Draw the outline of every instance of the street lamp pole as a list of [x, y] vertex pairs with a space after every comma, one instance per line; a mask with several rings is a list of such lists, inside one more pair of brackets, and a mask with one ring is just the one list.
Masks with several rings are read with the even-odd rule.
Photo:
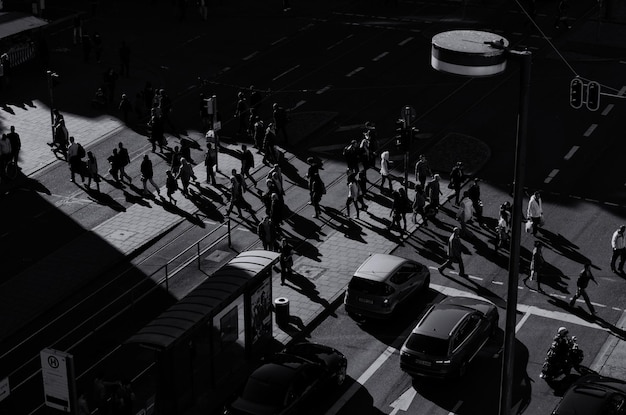
[[509, 267], [503, 360], [501, 373], [499, 415], [510, 415], [512, 408], [512, 392], [515, 355], [515, 334], [517, 307], [517, 294], [519, 274], [521, 227], [523, 212], [522, 208], [524, 185], [530, 81], [532, 55], [530, 51], [516, 51], [508, 48], [509, 42], [500, 36], [492, 33], [472, 30], [457, 30], [441, 33], [433, 37], [431, 65], [435, 69], [443, 72], [474, 77], [492, 76], [501, 73], [506, 69], [506, 57], [514, 58], [520, 62], [520, 87], [516, 137], [515, 162], [513, 189], [512, 228]]
[[527, 136], [531, 65], [532, 55], [530, 51], [522, 51], [508, 50], [507, 54], [520, 62], [520, 92], [519, 92], [514, 176], [513, 191], [512, 224], [507, 299], [503, 362], [501, 376], [501, 382], [499, 415], [507, 415], [511, 413], [512, 405], [512, 391], [515, 355], [515, 335], [517, 304], [517, 295], [519, 274], [521, 227], [523, 212], [522, 202], [523, 204]]

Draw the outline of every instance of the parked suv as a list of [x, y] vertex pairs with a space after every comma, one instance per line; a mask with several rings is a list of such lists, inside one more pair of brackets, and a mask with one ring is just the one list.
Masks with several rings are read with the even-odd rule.
[[373, 318], [382, 318], [389, 317], [394, 311], [398, 305], [415, 293], [428, 291], [430, 281], [430, 273], [427, 267], [415, 261], [392, 255], [380, 254], [373, 254], [364, 261], [356, 271], [349, 284], [346, 292], [344, 301], [346, 310], [349, 314]]

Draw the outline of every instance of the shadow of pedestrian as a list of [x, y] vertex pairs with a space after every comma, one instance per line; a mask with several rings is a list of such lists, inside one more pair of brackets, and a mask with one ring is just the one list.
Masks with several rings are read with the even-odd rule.
[[225, 199], [223, 194], [217, 192], [207, 185], [203, 186], [196, 182], [194, 185], [197, 189], [197, 193], [199, 193], [202, 197], [223, 205], [227, 204], [226, 203]]
[[126, 208], [114, 199], [107, 193], [103, 193], [95, 189], [80, 186], [78, 187], [82, 187], [92, 200], [101, 205], [107, 206], [114, 210], [118, 212], [122, 212], [126, 211]]
[[339, 232], [342, 232], [345, 237], [363, 243], [367, 243], [363, 237], [364, 233], [361, 226], [360, 226], [353, 220], [334, 208], [325, 206], [322, 208], [326, 214], [330, 216], [330, 220], [324, 222]]
[[189, 191], [189, 196], [188, 198], [198, 209], [207, 219], [215, 221], [221, 223], [224, 221], [224, 216], [220, 210], [212, 203], [203, 197], [202, 193], [195, 191], [190, 188]]
[[25, 190], [29, 190], [44, 194], [51, 195], [51, 191], [40, 182], [37, 180], [23, 174], [21, 169], [17, 174], [15, 179], [10, 180], [3, 178], [0, 182], [0, 194], [5, 194], [17, 189]]
[[277, 326], [291, 337], [305, 338], [309, 338], [310, 336], [306, 331], [306, 327], [303, 322], [301, 318], [296, 316], [290, 315], [287, 323], [277, 322]]
[[308, 189], [308, 182], [291, 163], [284, 159], [280, 164], [282, 175], [291, 182], [296, 185], [303, 188]]
[[195, 215], [189, 213], [179, 208], [175, 205], [166, 200], [164, 196], [160, 196], [160, 199], [154, 199], [154, 204], [161, 206], [165, 210], [169, 212], [180, 216], [184, 218], [193, 224], [201, 227], [205, 229], [205, 225], [203, 221]]
[[312, 301], [323, 306], [326, 311], [330, 311], [330, 316], [337, 317], [333, 310], [333, 308], [327, 300], [319, 296], [319, 292], [316, 288], [316, 285], [304, 276], [294, 271], [287, 279], [285, 285], [290, 287], [304, 295]]
[[137, 204], [146, 207], [150, 208], [151, 206], [149, 202], [145, 199], [143, 195], [142, 196], [143, 191], [138, 189], [136, 186], [130, 185], [131, 189], [138, 194], [132, 194], [124, 189], [123, 192], [126, 201], [132, 204]]
[[290, 216], [286, 217], [285, 222], [290, 224], [294, 232], [304, 237], [320, 241], [319, 235], [321, 228], [317, 223], [294, 212]]
[[551, 249], [557, 253], [575, 262], [582, 264], [589, 262], [589, 258], [578, 251], [579, 247], [571, 242], [560, 234], [555, 234], [543, 228], [539, 228], [538, 231], [537, 239], [543, 242], [545, 246]]

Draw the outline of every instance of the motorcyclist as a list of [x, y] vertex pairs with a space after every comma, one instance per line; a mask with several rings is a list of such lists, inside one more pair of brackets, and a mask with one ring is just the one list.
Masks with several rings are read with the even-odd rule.
[[562, 373], [567, 375], [573, 366], [577, 368], [582, 359], [582, 350], [579, 348], [575, 337], [569, 338], [567, 327], [560, 327], [557, 332], [548, 351], [540, 376], [542, 379], [550, 380]]

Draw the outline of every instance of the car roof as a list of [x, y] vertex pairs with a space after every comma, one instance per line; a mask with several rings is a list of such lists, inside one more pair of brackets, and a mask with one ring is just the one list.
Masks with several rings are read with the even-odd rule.
[[300, 362], [279, 362], [281, 363], [271, 362], [264, 364], [254, 371], [250, 377], [252, 377], [260, 381], [267, 382], [271, 380], [272, 384], [281, 385], [287, 385], [296, 374], [302, 365]]
[[359, 267], [353, 276], [375, 281], [383, 281], [399, 267], [408, 262], [413, 262], [413, 261], [397, 256], [385, 254], [371, 254]]
[[448, 339], [450, 334], [455, 327], [470, 314], [473, 313], [473, 310], [452, 304], [440, 303], [433, 306], [421, 321], [414, 328], [413, 333], [420, 334], [442, 339]]
[[578, 379], [567, 391], [553, 413], [558, 415], [562, 415], [582, 413], [590, 415], [603, 414], [607, 404], [611, 396], [616, 393], [626, 396], [626, 382], [616, 379], [610, 378], [597, 374], [589, 374]]

